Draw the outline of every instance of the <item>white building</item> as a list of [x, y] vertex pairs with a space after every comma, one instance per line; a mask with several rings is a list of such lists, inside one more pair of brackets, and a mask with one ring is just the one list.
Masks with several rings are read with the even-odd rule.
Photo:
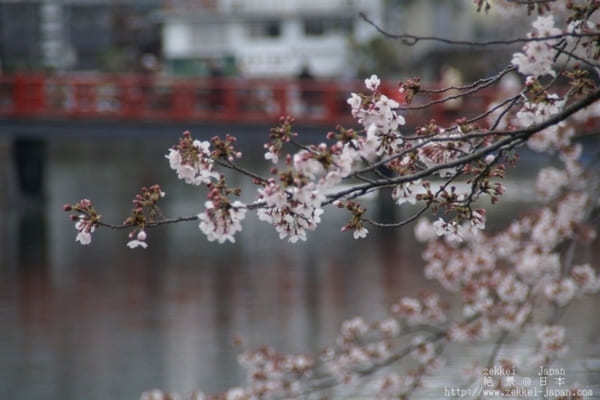
[[234, 67], [240, 75], [250, 77], [276, 77], [297, 76], [305, 67], [315, 77], [337, 77], [351, 75], [353, 71], [348, 71], [348, 43], [351, 38], [358, 41], [364, 40], [375, 34], [374, 29], [359, 19], [358, 12], [364, 12], [376, 21], [381, 21], [383, 10], [383, 0], [169, 0], [165, 5], [162, 13], [163, 27], [163, 55], [171, 71], [175, 73], [209, 73], [209, 68], [216, 61], [224, 63], [225, 69]]

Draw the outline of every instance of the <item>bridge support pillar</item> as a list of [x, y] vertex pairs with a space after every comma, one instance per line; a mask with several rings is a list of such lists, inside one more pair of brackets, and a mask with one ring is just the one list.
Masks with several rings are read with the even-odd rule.
[[17, 138], [13, 143], [13, 152], [17, 178], [17, 183], [20, 195], [25, 197], [33, 201], [43, 201], [45, 193], [46, 153], [46, 143], [43, 139], [37, 138]]

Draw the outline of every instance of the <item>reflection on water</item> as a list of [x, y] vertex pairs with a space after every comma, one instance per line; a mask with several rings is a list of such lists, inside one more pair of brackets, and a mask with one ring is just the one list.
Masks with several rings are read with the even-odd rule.
[[[400, 296], [413, 295], [421, 288], [432, 286], [422, 276], [419, 249], [408, 230], [371, 235], [368, 240], [356, 241], [338, 232], [345, 218], [334, 211], [308, 242], [293, 246], [279, 240], [273, 229], [250, 216], [236, 245], [208, 243], [193, 222], [150, 231], [148, 250], [132, 251], [125, 248], [126, 232], [98, 231], [90, 247], [84, 248], [74, 243], [75, 230], [61, 210], [62, 204], [86, 196], [93, 200], [107, 221], [120, 221], [129, 211], [130, 199], [140, 186], [161, 182], [167, 195], [163, 212], [170, 216], [197, 213], [204, 201], [204, 194], [177, 181], [162, 156], [171, 141], [162, 139], [113, 141], [95, 139], [76, 143], [64, 140], [48, 143], [47, 201], [14, 213], [4, 207], [0, 213], [1, 234], [0, 318], [3, 330], [0, 340], [0, 396], [13, 399], [135, 399], [145, 389], [156, 387], [184, 392], [199, 388], [214, 392], [241, 383], [243, 371], [238, 368], [233, 340], [239, 334], [250, 347], [268, 343], [287, 353], [313, 351], [333, 341], [341, 321], [358, 314], [375, 318], [382, 315], [387, 305]], [[600, 355], [598, 338], [592, 335], [600, 325], [597, 317], [582, 325], [579, 313], [570, 313], [567, 317], [577, 329], [577, 343], [586, 353]], [[600, 303], [596, 300], [582, 303], [578, 311], [591, 313]], [[600, 381], [600, 375], [587, 373], [583, 379]]]

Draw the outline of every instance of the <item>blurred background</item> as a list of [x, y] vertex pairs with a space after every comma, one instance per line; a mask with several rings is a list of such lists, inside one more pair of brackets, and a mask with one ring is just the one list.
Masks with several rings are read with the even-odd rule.
[[[475, 12], [471, 0], [453, 0], [441, 2], [434, 0], [227, 0], [59, 0], [32, 1], [0, 0], [0, 58], [3, 72], [43, 71], [56, 73], [70, 71], [117, 73], [153, 72], [173, 76], [212, 76], [217, 75], [251, 77], [298, 77], [303, 71], [320, 78], [351, 78], [373, 73], [395, 77], [407, 73], [421, 76], [430, 81], [439, 77], [443, 68], [454, 67], [469, 75], [488, 68], [493, 60], [479, 57], [469, 48], [450, 49], [442, 44], [427, 41], [412, 49], [386, 40], [357, 16], [360, 11], [391, 32], [415, 32], [427, 36], [443, 36], [461, 39], [483, 39], [502, 33], [518, 34], [525, 29], [516, 17], [511, 17], [511, 24]], [[494, 60], [504, 60], [503, 54], [494, 51]], [[472, 55], [468, 61], [464, 59], [463, 54]]]
[[[382, 90], [400, 100], [394, 81], [418, 75], [431, 86], [466, 82], [502, 70], [514, 49], [486, 50], [456, 49], [430, 42], [411, 48], [386, 40], [357, 15], [361, 11], [390, 31], [468, 39], [519, 35], [526, 26], [519, 18], [503, 19], [475, 14], [470, 0], [286, 0], [96, 0], [34, 1], [0, 0], [0, 341], [0, 397], [15, 399], [136, 399], [142, 391], [156, 387], [185, 393], [194, 390], [219, 391], [244, 382], [233, 341], [239, 335], [249, 347], [269, 344], [284, 352], [313, 352], [333, 342], [341, 322], [356, 315], [381, 317], [396, 298], [415, 294], [422, 288], [439, 289], [423, 278], [419, 244], [414, 242], [411, 228], [373, 233], [359, 242], [338, 231], [347, 217], [333, 209], [306, 243], [292, 245], [279, 240], [273, 229], [250, 215], [236, 244], [209, 244], [194, 222], [150, 230], [147, 251], [126, 249], [127, 232], [97, 231], [89, 248], [76, 244], [74, 227], [62, 210], [62, 204], [90, 197], [107, 222], [120, 222], [130, 211], [130, 201], [141, 186], [159, 183], [167, 193], [162, 209], [167, 216], [198, 214], [205, 200], [205, 193], [178, 182], [163, 156], [186, 128], [199, 140], [227, 133], [237, 135], [246, 166], [268, 174], [262, 155], [269, 128], [282, 113], [296, 116], [301, 141], [318, 141], [339, 122], [352, 125], [345, 100], [367, 74], [377, 73], [388, 79]], [[599, 307], [597, 299], [587, 299], [565, 318], [575, 333], [569, 377], [584, 384], [600, 383], [599, 319], [581, 320]], [[532, 182], [537, 165], [548, 160], [526, 154], [520, 168], [509, 176], [507, 198], [490, 216], [492, 229], [503, 227], [514, 214], [536, 205]], [[373, 214], [388, 222], [412, 211], [395, 207], [387, 194], [364, 201]], [[407, 116], [409, 130], [432, 117], [443, 123], [457, 118], [456, 105]], [[459, 105], [470, 117], [487, 109], [494, 93], [484, 91]], [[451, 354], [458, 366], [487, 353], [475, 348]], [[253, 184], [231, 175], [230, 180], [251, 194], [244, 201], [253, 201]], [[514, 77], [496, 90], [513, 91]], [[439, 384], [459, 378], [444, 374]]]

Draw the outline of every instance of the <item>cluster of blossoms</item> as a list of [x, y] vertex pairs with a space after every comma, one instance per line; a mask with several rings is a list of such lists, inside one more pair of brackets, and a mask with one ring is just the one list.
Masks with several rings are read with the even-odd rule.
[[205, 204], [205, 211], [197, 216], [200, 221], [199, 228], [207, 237], [209, 241], [217, 240], [220, 244], [228, 240], [233, 243], [235, 242], [234, 234], [242, 230], [241, 223], [245, 217], [247, 209], [245, 204], [239, 201], [230, 202], [228, 196], [232, 194], [239, 194], [239, 190], [228, 189], [223, 178], [218, 182], [208, 184], [208, 200]]
[[352, 93], [347, 102], [351, 107], [351, 111], [353, 116], [364, 128], [366, 132], [366, 137], [361, 137], [357, 145], [361, 157], [371, 160], [378, 156], [394, 154], [403, 143], [402, 137], [398, 132], [399, 126], [405, 125], [405, 119], [396, 111], [400, 105], [397, 101], [391, 99], [379, 91], [380, 81], [377, 76], [373, 75], [365, 81], [365, 86], [373, 93], [370, 95], [363, 95]]
[[321, 189], [325, 190], [332, 187], [337, 184], [351, 173], [353, 164], [357, 158], [357, 153], [350, 144], [342, 144], [342, 142], [338, 142], [331, 146], [327, 146], [324, 142], [317, 146], [311, 146], [306, 150], [302, 150], [295, 154], [293, 158], [293, 163], [294, 169], [313, 180], [319, 177], [318, 181], [316, 182]]
[[64, 212], [72, 212], [71, 216], [71, 220], [75, 222], [75, 228], [78, 232], [75, 239], [78, 242], [82, 245], [90, 245], [92, 238], [92, 234], [95, 230], [101, 217], [96, 211], [92, 203], [89, 199], [83, 199], [74, 204], [65, 204], [63, 208]]
[[182, 137], [177, 145], [170, 149], [166, 157], [169, 161], [170, 168], [176, 171], [178, 178], [189, 184], [198, 185], [206, 184], [210, 183], [212, 179], [219, 179], [219, 174], [213, 170], [214, 162], [210, 149], [210, 143], [206, 141], [193, 140], [189, 131], [183, 133]]
[[420, 335], [413, 336], [412, 339], [406, 340], [407, 331], [396, 317], [392, 316], [368, 325], [362, 318], [358, 317], [345, 321], [342, 325], [337, 339], [336, 346], [325, 349], [322, 354], [322, 360], [327, 371], [336, 379], [350, 386], [361, 377], [399, 357], [409, 356], [417, 362], [417, 366], [406, 371], [401, 376], [397, 374], [387, 375], [376, 383], [375, 388], [378, 398], [387, 398], [391, 392], [406, 394], [413, 391], [421, 385], [424, 377], [432, 374], [443, 365], [443, 361], [439, 356], [437, 347], [431, 337]]
[[[328, 135], [328, 139], [338, 139], [331, 145], [323, 144], [305, 147], [292, 156], [288, 155], [285, 161], [293, 166], [293, 170], [279, 174], [278, 180], [272, 179], [264, 183], [260, 189], [258, 202], [266, 205], [258, 210], [259, 219], [274, 225], [281, 239], [287, 238], [291, 242], [306, 240], [306, 231], [316, 229], [323, 211], [322, 206], [326, 199], [326, 193], [352, 174], [353, 166], [364, 160], [373, 160], [378, 156], [395, 152], [402, 141], [397, 129], [405, 123], [404, 118], [395, 111], [400, 105], [378, 91], [380, 81], [375, 75], [365, 81], [366, 88], [373, 92], [369, 97], [353, 93], [348, 101], [352, 108], [352, 114], [365, 129], [364, 135], [341, 128], [339, 134], [332, 132]], [[281, 156], [283, 145], [292, 141], [296, 134], [292, 131], [290, 118], [281, 121], [279, 126], [271, 130], [270, 142], [264, 145], [267, 150], [264, 157], [277, 165]], [[368, 232], [361, 222], [352, 224], [354, 238], [364, 238]], [[348, 226], [341, 230], [348, 230]]]
[[[547, 40], [536, 40], [527, 42], [523, 48], [523, 53], [516, 53], [513, 55], [512, 64], [516, 66], [521, 74], [537, 77], [546, 75], [557, 76], [553, 68], [556, 51], [553, 47], [559, 42], [559, 38]], [[553, 14], [545, 16], [539, 16], [533, 24], [534, 31], [528, 34], [528, 38], [534, 38], [554, 37], [559, 35], [563, 32], [554, 26], [555, 23]]]
[[[598, 32], [598, 28], [600, 23], [600, 17], [597, 11], [599, 7], [598, 3], [594, 1], [586, 1], [579, 4], [571, 4], [570, 10], [572, 14], [567, 20], [568, 24], [567, 28], [567, 32], [574, 34], [586, 34]], [[597, 44], [597, 38], [593, 36], [587, 37], [570, 36], [566, 38], [567, 47], [572, 53], [572, 54], [580, 59], [597, 60], [600, 56]]]
[[456, 220], [447, 222], [441, 217], [431, 224], [425, 219], [420, 220], [415, 231], [416, 237], [424, 240], [440, 236], [444, 237], [449, 242], [458, 243], [462, 242], [465, 238], [469, 238], [477, 235], [479, 231], [485, 228], [486, 212], [483, 208], [471, 212], [471, 218], [467, 221], [460, 223]]
[[[517, 220], [505, 230], [495, 235], [486, 235], [477, 230], [468, 230], [456, 220], [447, 222], [440, 218], [434, 224], [422, 218], [415, 227], [416, 238], [429, 244], [424, 254], [426, 277], [437, 280], [444, 288], [459, 295], [462, 301], [462, 315], [473, 320], [452, 323], [447, 334], [447, 340], [461, 342], [487, 339], [499, 331], [520, 332], [534, 319], [533, 305], [541, 302], [556, 307], [564, 307], [580, 295], [600, 292], [600, 279], [589, 265], [572, 266], [563, 262], [557, 250], [563, 243], [589, 243], [596, 235], [592, 227], [585, 223], [588, 211], [593, 205], [585, 191], [585, 173], [578, 160], [581, 154], [581, 146], [570, 144], [574, 131], [559, 124], [547, 128], [529, 138], [528, 144], [534, 151], [558, 153], [564, 164], [564, 170], [553, 167], [541, 169], [535, 186], [541, 199], [551, 203], [536, 213]], [[532, 76], [527, 79], [530, 98], [516, 114], [515, 126], [528, 127], [541, 124], [564, 109], [565, 101], [556, 95], [546, 93]], [[567, 353], [565, 329], [559, 326], [545, 326], [538, 331], [539, 348], [534, 361], [544, 365]], [[423, 309], [420, 302], [407, 298], [395, 307], [403, 310], [410, 322], [417, 323], [427, 320], [421, 313]], [[499, 379], [496, 386], [500, 389], [508, 389]], [[386, 387], [395, 387], [391, 379]], [[485, 218], [475, 218], [484, 224]], [[436, 236], [443, 236], [445, 240], [439, 240]]]
[[544, 326], [538, 329], [537, 338], [539, 345], [539, 354], [538, 356], [542, 365], [553, 359], [562, 357], [567, 353], [568, 349], [566, 342], [565, 328], [561, 326], [552, 325], [554, 326]]
[[[515, 125], [525, 128], [543, 123], [550, 117], [559, 113], [564, 107], [565, 101], [560, 99], [557, 94], [544, 94], [533, 101], [526, 101], [520, 111], [516, 114]], [[573, 128], [563, 129], [565, 123], [560, 123], [544, 129], [531, 137], [528, 141], [528, 146], [533, 150], [539, 152], [545, 152], [559, 149], [569, 144], [574, 132]]]
[[[249, 350], [243, 353], [239, 357], [240, 364], [246, 368], [249, 384], [246, 388], [239, 388], [233, 389], [240, 393], [244, 393], [246, 397], [241, 398], [267, 397], [271, 394], [283, 395], [291, 397], [297, 396], [302, 388], [300, 382], [310, 377], [314, 371], [315, 361], [312, 356], [299, 354], [295, 355], [286, 354], [275, 351], [273, 348], [267, 346], [254, 350]], [[226, 396], [231, 395], [230, 390]]]
[[419, 384], [419, 379], [413, 374], [408, 373], [404, 374], [389, 374], [380, 379], [377, 383], [377, 399], [384, 399], [403, 398], [397, 396], [408, 396]]
[[270, 139], [268, 143], [264, 144], [264, 148], [268, 150], [263, 157], [267, 160], [270, 160], [272, 163], [277, 164], [283, 148], [285, 144], [290, 142], [298, 134], [292, 130], [292, 125], [294, 122], [294, 118], [287, 116], [282, 116], [280, 119], [279, 124], [270, 130]]
[[259, 189], [259, 201], [265, 203], [265, 207], [258, 209], [257, 214], [259, 219], [274, 225], [281, 239], [287, 238], [292, 243], [301, 240], [306, 240], [306, 230], [315, 230], [320, 221], [324, 211], [321, 206], [326, 196], [319, 190], [316, 185], [303, 175], [289, 172], [280, 184], [271, 179], [263, 188]]
[[417, 180], [415, 181], [402, 183], [398, 185], [393, 189], [392, 194], [392, 198], [396, 201], [397, 205], [401, 206], [402, 204], [407, 203], [414, 205], [416, 204], [418, 199], [418, 195], [423, 192], [419, 186], [421, 185], [421, 180]]
[[[332, 132], [328, 135], [328, 139], [337, 139], [331, 146], [324, 143], [315, 146], [304, 147], [292, 156], [288, 155], [286, 159], [287, 164], [293, 166], [292, 170], [278, 174], [278, 179], [271, 179], [262, 183], [257, 203], [264, 204], [257, 212], [259, 219], [273, 225], [282, 239], [286, 238], [291, 242], [306, 240], [306, 231], [315, 229], [321, 220], [322, 206], [327, 198], [326, 193], [352, 174], [353, 166], [364, 160], [372, 160], [379, 155], [397, 151], [397, 146], [403, 143], [397, 131], [398, 126], [404, 124], [404, 119], [395, 110], [400, 105], [378, 91], [380, 81], [375, 75], [365, 81], [366, 87], [373, 92], [370, 96], [352, 94], [348, 102], [353, 108], [352, 113], [365, 128], [365, 134], [361, 135], [352, 130], [345, 130], [341, 127], [339, 134]], [[295, 134], [292, 130], [290, 118], [281, 119], [279, 126], [272, 129], [269, 143], [265, 144], [266, 151], [265, 158], [277, 164], [282, 154], [284, 144], [292, 142]], [[361, 222], [351, 224], [355, 238], [364, 238], [368, 232]], [[341, 230], [348, 230], [348, 226]]]
[[212, 137], [211, 142], [194, 140], [189, 131], [185, 131], [177, 146], [169, 150], [166, 157], [169, 161], [171, 168], [177, 172], [177, 176], [189, 184], [198, 185], [205, 184], [208, 189], [208, 199], [205, 203], [205, 210], [197, 215], [199, 222], [199, 228], [206, 236], [209, 241], [217, 241], [221, 243], [228, 241], [235, 243], [234, 235], [242, 230], [241, 223], [245, 217], [248, 207], [240, 201], [231, 202], [228, 196], [233, 195], [239, 196], [240, 190], [228, 188], [222, 175], [214, 169], [217, 161], [222, 160], [230, 166], [237, 159], [241, 158], [242, 153], [236, 150], [235, 146], [236, 138], [227, 134], [224, 140], [218, 137]]
[[341, 228], [342, 232], [349, 230], [353, 231], [353, 235], [354, 239], [364, 238], [369, 233], [365, 226], [364, 228], [362, 215], [367, 211], [357, 203], [352, 201], [348, 201], [344, 202], [337, 202], [338, 207], [345, 208], [352, 213], [353, 217], [351, 221], [346, 225]]
[[[472, 235], [460, 245], [451, 240], [439, 241], [428, 237], [429, 243], [424, 255], [426, 263], [424, 276], [436, 280], [447, 290], [461, 294], [464, 303], [463, 312], [464, 316], [481, 315], [491, 330], [495, 325], [512, 330], [520, 328], [527, 318], [533, 295], [563, 307], [578, 294], [591, 293], [598, 290], [599, 281], [591, 268], [584, 266], [574, 267], [571, 273], [580, 278], [569, 277], [569, 272], [562, 272], [566, 267], [562, 266], [558, 255], [554, 250], [560, 243], [577, 240], [587, 242], [595, 236], [592, 229], [584, 223], [587, 197], [580, 193], [572, 193], [559, 201], [556, 205], [542, 209], [537, 215], [525, 217], [515, 222], [505, 230], [493, 236], [481, 234]], [[422, 222], [417, 226], [421, 229], [428, 222]], [[424, 238], [422, 233], [416, 237]], [[413, 306], [416, 311], [420, 308]]]
[[543, 201], [548, 201], [556, 197], [569, 182], [569, 176], [567, 171], [558, 169], [553, 167], [548, 167], [541, 170], [538, 175], [536, 182], [536, 190], [540, 195]]
[[405, 322], [409, 326], [424, 325], [438, 325], [444, 323], [447, 317], [447, 310], [448, 306], [441, 301], [440, 297], [437, 293], [429, 292], [422, 292], [418, 298], [405, 297], [391, 307], [391, 313]]
[[148, 188], [143, 186], [132, 201], [133, 207], [131, 214], [124, 222], [124, 226], [132, 226], [137, 227], [128, 234], [131, 240], [126, 244], [131, 249], [139, 247], [146, 249], [148, 245], [146, 241], [148, 234], [144, 231], [146, 224], [153, 223], [160, 218], [162, 214], [158, 206], [158, 202], [167, 195], [162, 190], [159, 185], [153, 185]]

